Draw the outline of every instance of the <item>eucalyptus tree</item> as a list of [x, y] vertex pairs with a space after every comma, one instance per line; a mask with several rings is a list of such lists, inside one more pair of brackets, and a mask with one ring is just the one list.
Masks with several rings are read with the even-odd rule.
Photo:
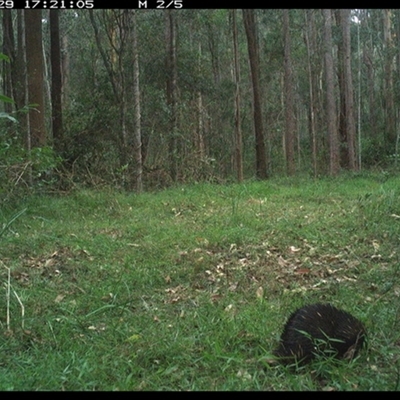
[[253, 99], [253, 118], [255, 137], [256, 176], [260, 179], [264, 179], [268, 177], [267, 170], [267, 163], [264, 139], [264, 133], [261, 100], [260, 76], [259, 65], [259, 51], [257, 37], [257, 25], [255, 15], [255, 11], [250, 9], [243, 9], [243, 17], [248, 46], [249, 60], [251, 72], [251, 76]]
[[291, 40], [290, 33], [289, 10], [285, 9], [283, 11], [283, 26], [284, 48], [284, 90], [285, 112], [285, 133], [284, 137], [285, 143], [285, 153], [287, 174], [292, 176], [295, 172], [294, 147], [294, 137], [296, 128], [295, 125], [293, 83], [293, 78], [291, 54]]
[[53, 145], [60, 152], [63, 138], [62, 117], [62, 84], [61, 61], [60, 34], [59, 21], [59, 10], [52, 9], [49, 14], [50, 26], [50, 47], [51, 69], [51, 90], [52, 122]]
[[32, 106], [28, 116], [29, 120], [29, 129], [27, 139], [27, 149], [46, 145], [47, 139], [45, 125], [45, 109], [44, 94], [43, 90], [44, 86], [44, 69], [43, 60], [42, 37], [42, 11], [39, 9], [24, 11], [25, 33], [26, 55], [28, 104]]
[[329, 136], [330, 162], [330, 175], [337, 175], [340, 169], [339, 148], [339, 144], [337, 124], [335, 95], [334, 86], [334, 70], [332, 50], [333, 46], [332, 37], [332, 13], [331, 9], [323, 9], [324, 23], [325, 58], [326, 93], [326, 113], [328, 136]]

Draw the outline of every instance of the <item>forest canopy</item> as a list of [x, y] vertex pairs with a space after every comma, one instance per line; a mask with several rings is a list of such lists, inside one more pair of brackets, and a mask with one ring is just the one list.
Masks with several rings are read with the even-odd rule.
[[139, 192], [144, 189], [161, 188], [179, 182], [242, 180], [253, 177], [265, 179], [271, 176], [306, 174], [313, 176], [336, 175], [344, 170], [357, 171], [370, 168], [398, 169], [399, 125], [400, 11], [388, 9], [214, 10], [2, 10], [2, 77], [3, 89], [1, 97], [0, 177], [3, 195], [29, 188], [48, 186], [62, 190], [78, 185], [85, 186], [109, 185]]

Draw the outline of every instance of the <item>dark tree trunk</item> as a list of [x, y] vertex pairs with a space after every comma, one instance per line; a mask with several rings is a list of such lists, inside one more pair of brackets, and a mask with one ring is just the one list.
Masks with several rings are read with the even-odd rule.
[[286, 8], [283, 12], [283, 25], [284, 47], [284, 87], [285, 109], [285, 144], [286, 162], [287, 174], [292, 176], [295, 172], [294, 145], [294, 137], [296, 126], [295, 122], [293, 92], [293, 77], [291, 57], [291, 43], [289, 21], [289, 12]]
[[167, 81], [166, 90], [167, 104], [170, 111], [169, 130], [169, 155], [170, 163], [169, 167], [172, 180], [176, 182], [178, 175], [178, 143], [177, 120], [177, 82], [176, 37], [176, 29], [175, 14], [172, 10], [165, 11], [166, 32], [165, 30], [166, 38], [166, 61]]
[[33, 9], [24, 12], [25, 30], [26, 57], [27, 73], [28, 103], [34, 107], [29, 112], [29, 126], [30, 144], [32, 148], [45, 145], [46, 143], [44, 96], [44, 78], [42, 40], [42, 11], [38, 9]]
[[257, 40], [257, 34], [255, 16], [254, 10], [250, 9], [249, 10], [243, 9], [243, 17], [247, 40], [253, 92], [253, 106], [255, 138], [256, 162], [256, 176], [260, 179], [265, 179], [268, 177], [267, 172], [267, 163], [264, 139], [263, 124], [261, 100], [261, 95], [259, 73], [259, 60]]
[[[9, 61], [3, 61], [3, 92], [7, 97], [13, 98], [13, 67], [15, 60], [15, 47], [12, 21], [11, 10], [2, 9], [3, 15], [3, 53], [9, 57]], [[5, 112], [10, 113], [12, 112], [12, 103], [4, 103], [4, 108]]]
[[314, 16], [315, 11], [306, 9], [305, 14], [306, 29], [305, 27], [305, 38], [307, 50], [308, 70], [309, 92], [310, 99], [309, 112], [309, 122], [311, 138], [312, 158], [314, 177], [317, 177], [318, 172], [317, 151], [318, 147], [316, 129], [316, 122], [318, 110], [317, 99], [318, 86], [317, 79], [317, 73], [315, 64], [316, 62], [316, 34]]
[[136, 16], [137, 10], [132, 10], [132, 42], [133, 64], [133, 73], [134, 77], [133, 84], [134, 121], [133, 128], [133, 159], [134, 163], [133, 178], [133, 182], [134, 190], [139, 193], [142, 191], [142, 173], [143, 169], [142, 162], [142, 150], [141, 127], [140, 101], [139, 60], [138, 40], [137, 36], [138, 34]]

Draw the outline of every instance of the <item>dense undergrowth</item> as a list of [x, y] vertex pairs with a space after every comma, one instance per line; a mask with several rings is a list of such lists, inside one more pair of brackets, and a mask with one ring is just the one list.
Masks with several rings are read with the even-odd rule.
[[[126, 194], [108, 190], [80, 190], [65, 196], [30, 196], [1, 211], [0, 245], [2, 292], [0, 307], [1, 390], [398, 390], [400, 386], [400, 276], [399, 251], [400, 229], [400, 179], [396, 176], [362, 175], [312, 181], [307, 179], [281, 180], [225, 185], [201, 184], [177, 187], [156, 193]], [[352, 362], [321, 359], [295, 371], [269, 362], [286, 317], [298, 306], [317, 301], [329, 302], [350, 312], [363, 321], [368, 333], [368, 346]]]

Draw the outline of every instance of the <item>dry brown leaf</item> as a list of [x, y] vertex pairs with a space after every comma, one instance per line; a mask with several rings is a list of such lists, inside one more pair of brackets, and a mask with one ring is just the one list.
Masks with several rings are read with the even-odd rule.
[[305, 275], [310, 273], [310, 269], [306, 268], [300, 268], [296, 270], [295, 269], [295, 274], [301, 275]]
[[238, 282], [231, 284], [228, 288], [228, 290], [232, 292], [232, 291], [236, 291], [238, 284]]
[[278, 260], [278, 264], [282, 267], [284, 267], [288, 264], [287, 263], [283, 258], [284, 257], [279, 256], [277, 262]]
[[256, 294], [257, 298], [263, 298], [264, 292], [264, 290], [262, 286], [261, 286], [257, 289]]
[[47, 267], [50, 267], [56, 264], [56, 260], [54, 258], [50, 258], [45, 261], [45, 265], [43, 266]]
[[211, 296], [211, 300], [212, 302], [216, 302], [217, 300], [221, 299], [222, 296], [219, 294], [212, 294]]

